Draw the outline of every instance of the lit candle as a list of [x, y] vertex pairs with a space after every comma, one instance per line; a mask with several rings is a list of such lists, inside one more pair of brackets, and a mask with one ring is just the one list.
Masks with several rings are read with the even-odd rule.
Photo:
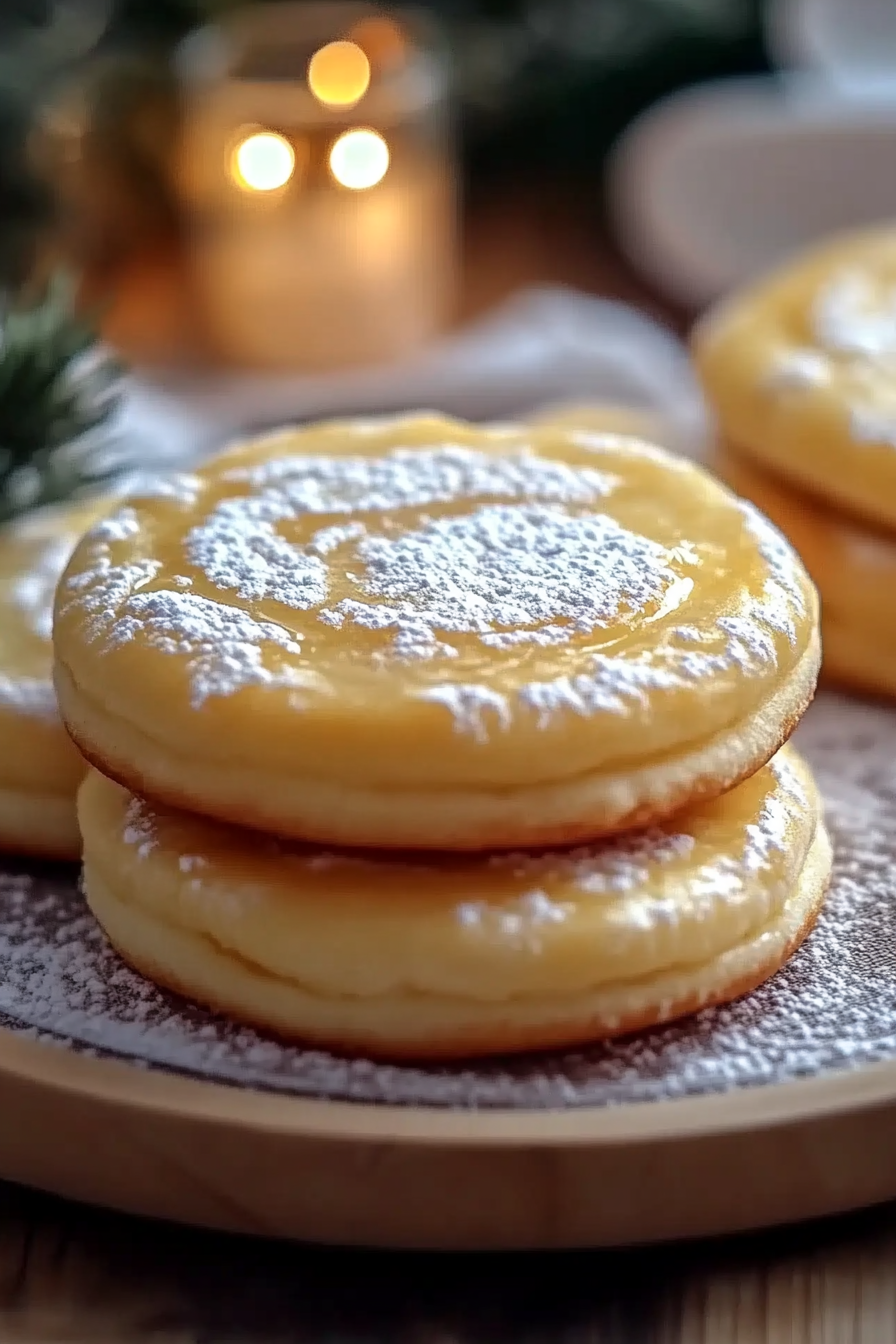
[[228, 25], [204, 30], [190, 40], [183, 57], [189, 80], [180, 179], [192, 231], [192, 262], [197, 295], [209, 337], [220, 353], [232, 361], [271, 368], [320, 369], [389, 360], [416, 348], [444, 323], [453, 297], [455, 238], [455, 181], [445, 114], [445, 76], [440, 61], [398, 22], [362, 4], [265, 4], [242, 13]]

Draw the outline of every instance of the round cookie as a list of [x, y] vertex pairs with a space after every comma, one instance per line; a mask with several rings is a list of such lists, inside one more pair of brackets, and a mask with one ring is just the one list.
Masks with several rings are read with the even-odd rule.
[[719, 476], [738, 493], [754, 502], [789, 538], [804, 561], [819, 590], [822, 605], [823, 671], [826, 678], [869, 693], [896, 696], [896, 536], [862, 527], [810, 497], [792, 490], [739, 454], [720, 447], [713, 465]]
[[298, 847], [148, 804], [92, 771], [79, 793], [86, 899], [111, 940], [128, 962], [154, 980], [191, 998], [289, 1038], [386, 1056], [450, 1057], [570, 1045], [630, 1032], [738, 996], [772, 975], [804, 938], [820, 908], [830, 871], [831, 853], [812, 776], [790, 746], [728, 795], [681, 814], [668, 824], [575, 850], [464, 857], [365, 856]]
[[872, 522], [896, 528], [896, 228], [840, 237], [722, 303], [697, 325], [691, 345], [704, 391], [719, 420], [723, 437], [734, 447], [805, 490]]
[[81, 850], [75, 810], [75, 795], [86, 768], [59, 718], [52, 678], [52, 614], [54, 589], [78, 538], [105, 507], [97, 501], [49, 508], [25, 515], [0, 529], [0, 850], [58, 858], [77, 858]]
[[65, 721], [88, 760], [136, 793], [193, 811], [303, 840], [382, 847], [481, 849], [567, 842], [649, 823], [693, 799], [718, 794], [765, 763], [792, 730], [814, 692], [819, 659], [815, 592], [796, 555], [766, 520], [691, 464], [631, 437], [546, 428], [479, 428], [430, 416], [389, 421], [332, 423], [278, 434], [235, 449], [155, 494], [135, 498], [81, 541], [59, 588], [56, 611], [56, 686]]

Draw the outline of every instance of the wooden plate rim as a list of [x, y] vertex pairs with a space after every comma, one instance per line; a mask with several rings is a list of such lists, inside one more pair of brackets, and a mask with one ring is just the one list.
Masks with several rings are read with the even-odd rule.
[[647, 1145], [660, 1141], [720, 1137], [746, 1131], [789, 1127], [896, 1105], [896, 1061], [886, 1061], [825, 1076], [658, 1102], [646, 1101], [615, 1106], [520, 1110], [506, 1109], [462, 1110], [305, 1098], [138, 1067], [126, 1061], [90, 1058], [53, 1043], [30, 1040], [0, 1027], [0, 1087], [4, 1076], [65, 1096], [140, 1112], [144, 1115], [324, 1142], [389, 1142], [456, 1147]]

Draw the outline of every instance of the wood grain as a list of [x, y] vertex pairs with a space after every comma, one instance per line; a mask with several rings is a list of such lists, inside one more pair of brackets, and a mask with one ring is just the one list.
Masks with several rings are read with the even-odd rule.
[[896, 1214], [892, 1209], [776, 1234], [646, 1252], [484, 1257], [391, 1255], [292, 1246], [192, 1232], [106, 1214], [0, 1187], [0, 1340], [5, 1344], [138, 1344], [238, 1344], [506, 1344], [887, 1344], [896, 1337]]
[[107, 1207], [242, 1233], [387, 1248], [487, 1250], [615, 1246], [727, 1233], [859, 1208], [896, 1197], [896, 1168], [892, 1138], [896, 1122], [896, 1064], [886, 1063], [801, 1081], [662, 1102], [550, 1111], [450, 1110], [309, 1100], [201, 1081], [52, 1047], [0, 1029], [0, 1177]]

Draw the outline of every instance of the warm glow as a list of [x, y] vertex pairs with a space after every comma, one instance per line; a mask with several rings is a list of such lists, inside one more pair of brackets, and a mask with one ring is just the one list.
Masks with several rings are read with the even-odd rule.
[[271, 191], [284, 186], [290, 179], [295, 169], [295, 153], [290, 143], [281, 135], [271, 132], [258, 132], [247, 137], [236, 149], [233, 159], [235, 176], [241, 185], [248, 189], [262, 192]]
[[317, 51], [311, 59], [308, 69], [308, 83], [313, 94], [321, 103], [331, 107], [347, 107], [355, 105], [365, 94], [370, 83], [370, 63], [364, 51], [353, 42], [338, 41], [329, 44]]
[[406, 57], [406, 43], [401, 28], [390, 18], [383, 15], [376, 15], [361, 20], [351, 29], [350, 36], [366, 53], [372, 65], [381, 69], [393, 67], [401, 63]]
[[373, 130], [357, 129], [343, 133], [334, 144], [330, 154], [330, 167], [336, 181], [342, 185], [353, 190], [363, 190], [373, 187], [382, 180], [388, 169], [390, 160], [389, 149], [383, 137]]

